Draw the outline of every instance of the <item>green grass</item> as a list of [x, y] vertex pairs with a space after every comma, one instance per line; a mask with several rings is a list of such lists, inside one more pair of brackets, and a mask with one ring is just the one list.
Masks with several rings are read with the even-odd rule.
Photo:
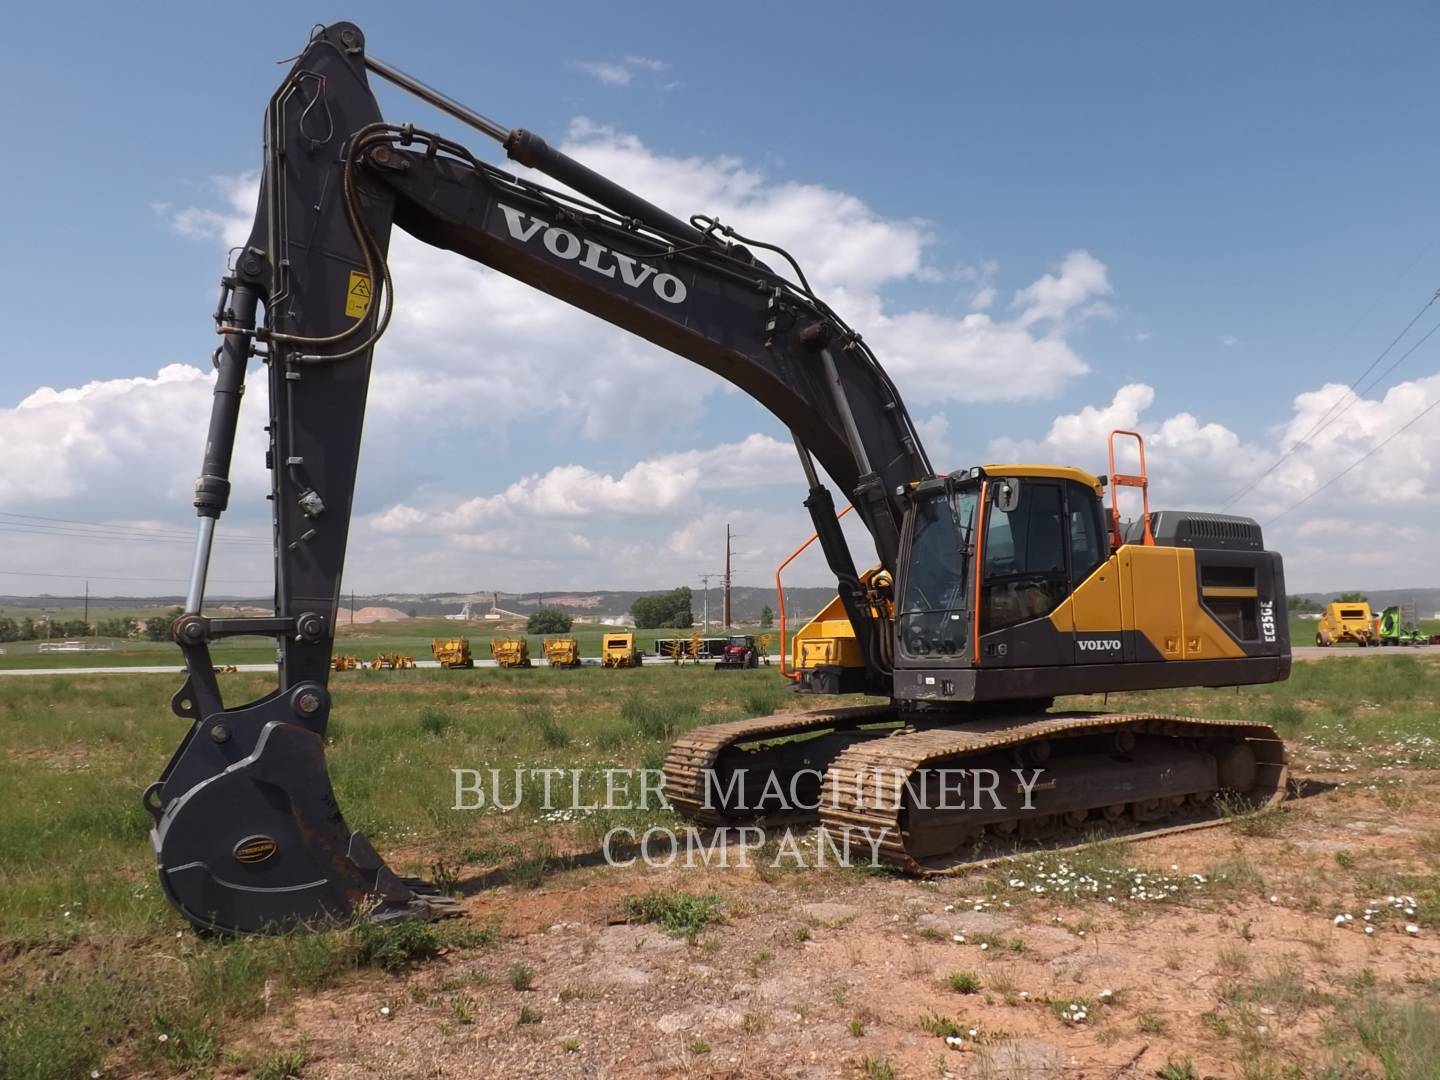
[[1436, 1080], [1440, 1075], [1440, 1010], [1432, 1001], [1388, 1002], [1370, 998], [1363, 1003], [1354, 1019], [1357, 1034], [1362, 1043], [1381, 1063], [1387, 1080]]
[[621, 905], [622, 911], [627, 917], [636, 921], [654, 923], [673, 935], [693, 941], [706, 926], [723, 921], [723, 898], [714, 893], [696, 894], [679, 892], [673, 893], [650, 892], [641, 896], [625, 897]]
[[[267, 980], [276, 999], [333, 983], [366, 966], [382, 974], [423, 963], [441, 949], [484, 946], [489, 932], [460, 923], [408, 924], [222, 943], [197, 940], [166, 903], [155, 879], [141, 792], [156, 778], [186, 729], [167, 707], [180, 678], [169, 675], [35, 677], [0, 681], [0, 852], [0, 1074], [44, 1079], [85, 1075], [116, 1053], [162, 1073], [211, 1070], [259, 1003]], [[631, 671], [362, 671], [338, 676], [326, 759], [347, 823], [366, 832], [383, 855], [402, 846], [414, 859], [391, 861], [396, 872], [442, 879], [445, 890], [463, 889], [470, 874], [497, 868], [518, 882], [539, 885], [552, 867], [551, 850], [588, 850], [610, 825], [675, 824], [664, 809], [618, 811], [571, 823], [548, 822], [536, 787], [513, 812], [455, 811], [452, 768], [577, 767], [586, 770], [582, 799], [603, 795], [604, 770], [657, 762], [667, 740], [625, 724], [625, 704], [638, 698], [655, 714], [677, 718], [681, 724], [746, 716], [746, 698], [779, 682], [775, 670], [728, 672], [658, 665]], [[703, 898], [647, 907], [666, 929], [684, 936], [718, 916], [718, 900]], [[265, 675], [221, 676], [226, 700], [236, 704], [260, 696], [273, 686]], [[155, 955], [166, 954], [164, 980], [154, 979]], [[556, 788], [556, 805], [569, 805], [569, 784]]]

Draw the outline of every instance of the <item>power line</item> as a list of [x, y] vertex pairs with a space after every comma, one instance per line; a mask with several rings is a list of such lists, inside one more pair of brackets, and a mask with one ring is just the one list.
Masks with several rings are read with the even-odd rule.
[[[137, 581], [186, 584], [187, 579], [105, 575], [96, 574], [86, 571], [73, 574], [60, 573], [0, 570], [0, 576], [13, 576], [63, 579], [80, 581], [85, 579], [103, 581]], [[244, 579], [208, 578], [209, 581], [231, 584], [254, 584], [273, 585], [273, 579]]]
[[1264, 523], [1266, 527], [1293, 511], [1345, 476], [1371, 457], [1399, 435], [1412, 426], [1440, 404], [1440, 397], [1436, 400], [1339, 473], [1332, 477], [1301, 499]]
[[[0, 531], [24, 534], [58, 536], [79, 539], [96, 539], [111, 542], [133, 542], [194, 544], [194, 535], [179, 531], [166, 531], [129, 526], [114, 526], [98, 523], [70, 522], [63, 519], [52, 519], [0, 512]], [[261, 537], [245, 536], [216, 536], [215, 543], [256, 547], [272, 545], [272, 541]]]
[[[1438, 289], [1406, 325], [1376, 357], [1303, 437], [1284, 451], [1271, 465], [1225, 500], [1220, 509], [1225, 509], [1249, 492], [1321, 431], [1343, 415], [1362, 398], [1356, 389], [1440, 297]], [[1361, 392], [1368, 392], [1425, 342], [1440, 327], [1437, 323]], [[1344, 407], [1335, 412], [1343, 403]]]

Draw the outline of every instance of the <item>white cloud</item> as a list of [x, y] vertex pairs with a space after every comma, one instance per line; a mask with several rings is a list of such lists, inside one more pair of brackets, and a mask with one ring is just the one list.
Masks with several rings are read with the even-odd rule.
[[627, 65], [614, 63], [590, 61], [577, 61], [572, 65], [578, 70], [595, 78], [604, 85], [619, 86], [629, 85], [632, 79], [632, 70]]
[[[1386, 558], [1368, 564], [1367, 587], [1399, 587], [1432, 583], [1435, 574], [1429, 545], [1423, 541], [1440, 522], [1440, 408], [1422, 417], [1359, 467], [1320, 490], [1325, 485], [1440, 398], [1440, 373], [1395, 385], [1379, 399], [1357, 399], [1337, 420], [1331, 407], [1350, 399], [1348, 387], [1333, 383], [1295, 396], [1290, 417], [1272, 430], [1243, 435], [1222, 424], [1182, 411], [1153, 420], [1148, 414], [1157, 398], [1153, 387], [1137, 383], [1120, 387], [1109, 402], [1057, 417], [1043, 439], [1032, 441], [1001, 439], [990, 444], [991, 460], [1037, 460], [1076, 465], [1106, 473], [1105, 439], [1112, 428], [1138, 429], [1144, 435], [1154, 507], [1177, 506], [1209, 511], [1225, 507], [1232, 495], [1250, 488], [1225, 511], [1252, 516], [1264, 523], [1277, 518], [1266, 540], [1286, 554], [1292, 586], [1319, 590], [1343, 578], [1373, 544], [1384, 543]], [[1127, 447], [1116, 468], [1132, 472], [1136, 464]], [[1278, 515], [1319, 490], [1319, 494], [1293, 513]], [[1414, 543], [1404, 543], [1406, 529], [1414, 533]]]
[[659, 74], [669, 70], [670, 64], [664, 61], [637, 55], [629, 55], [619, 62], [601, 61], [577, 61], [570, 64], [573, 68], [591, 76], [604, 85], [611, 86], [627, 86], [631, 84], [635, 75], [640, 72]]
[[1227, 348], [1232, 347], [1239, 343], [1239, 339], [1232, 335], [1227, 334], [1220, 337], [1220, 343]]

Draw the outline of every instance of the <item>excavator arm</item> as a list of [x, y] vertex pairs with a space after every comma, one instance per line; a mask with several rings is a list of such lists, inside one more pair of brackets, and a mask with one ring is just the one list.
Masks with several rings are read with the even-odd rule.
[[[185, 611], [172, 627], [189, 672], [171, 707], [192, 725], [159, 779], [145, 794], [161, 882], [174, 905], [197, 926], [238, 933], [365, 913], [380, 918], [444, 914], [449, 903], [422, 884], [395, 876], [362, 835], [348, 830], [330, 787], [322, 750], [331, 701], [327, 685], [372, 355], [396, 302], [385, 261], [392, 226], [514, 277], [719, 374], [764, 405], [793, 433], [809, 488], [807, 504], [876, 689], [888, 690], [890, 636], [883, 603], [861, 582], [815, 462], [839, 485], [874, 538], [878, 560], [893, 575], [898, 569], [905, 485], [929, 475], [931, 468], [896, 389], [862, 339], [819, 299], [790, 255], [706, 218], [677, 219], [522, 130], [505, 129], [367, 54], [360, 29], [343, 22], [316, 31], [268, 105], [264, 130], [264, 167], [255, 225], [221, 284], [215, 397], [195, 504], [200, 523]], [[213, 619], [203, 615], [204, 588], [216, 523], [228, 505], [230, 464], [248, 365], [257, 355], [267, 368], [275, 562], [275, 612], [270, 617]], [[374, 72], [502, 143], [510, 158], [564, 185], [552, 188], [501, 171], [441, 135], [384, 122], [369, 85]], [[241, 633], [274, 636], [279, 646], [279, 685], [257, 701], [227, 707], [213, 673], [209, 642]], [[757, 248], [789, 272], [781, 274], [755, 255]]]

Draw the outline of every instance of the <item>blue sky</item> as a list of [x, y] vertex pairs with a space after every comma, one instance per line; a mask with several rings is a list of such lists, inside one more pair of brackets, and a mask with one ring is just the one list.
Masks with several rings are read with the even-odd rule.
[[[224, 245], [192, 216], [244, 217], [226, 194], [258, 165], [260, 112], [312, 22], [348, 17], [365, 28], [371, 51], [497, 119], [606, 156], [640, 145], [648, 157], [712, 163], [722, 176], [735, 158], [770, 189], [804, 184], [860, 200], [872, 218], [920, 241], [922, 265], [870, 281], [857, 309], [1024, 320], [1019, 293], [1082, 251], [1104, 271], [1079, 305], [1026, 333], [1063, 343], [1088, 371], [1054, 378], [1033, 396], [1000, 387], [975, 399], [922, 389], [911, 410], [940, 422], [951, 465], [988, 459], [1001, 450], [1077, 454], [1099, 471], [1103, 441], [1089, 450], [1051, 428], [1056, 417], [1106, 409], [1129, 384], [1153, 388], [1139, 422], [1155, 424], [1172, 504], [1220, 501], [1334, 398], [1297, 405], [1297, 396], [1351, 381], [1440, 284], [1440, 231], [1434, 212], [1433, 65], [1440, 19], [1432, 5], [879, 5], [846, 4], [384, 5], [250, 5], [245, 14], [197, 5], [29, 6], [10, 12], [0, 100], [23, 103], [23, 130], [3, 185], [10, 256], [0, 266], [6, 336], [0, 347], [0, 410], [11, 410], [36, 389], [155, 375], [166, 364], [204, 365], [213, 344], [209, 315]], [[446, 546], [433, 532], [464, 524], [455, 508], [565, 466], [620, 480], [636, 463], [784, 432], [747, 401], [640, 356], [614, 391], [657, 398], [657, 422], [626, 423], [623, 404], [554, 409], [525, 404], [410, 428], [406, 445], [368, 439], [359, 509], [380, 531], [356, 523], [358, 587], [473, 588], [644, 584], [648, 574], [713, 570], [715, 530], [673, 544], [677, 531], [709, 514], [752, 512], [752, 578], [765, 580], [776, 553], [806, 533], [799, 485], [731, 483], [666, 517], [640, 513], [617, 534], [615, 505], [562, 508], [577, 537], [670, 547], [660, 563], [620, 569], [573, 556], [518, 557], [513, 534]], [[65, 484], [0, 487], [0, 503], [18, 512], [188, 528], [188, 502], [167, 476], [124, 497], [81, 460]], [[1324, 523], [1342, 516], [1319, 500], [1285, 521], [1298, 551], [1291, 582], [1300, 587], [1434, 584], [1424, 558], [1366, 565]], [[1355, 457], [1440, 389], [1420, 381], [1392, 402], [1377, 388], [1363, 432], [1241, 509], [1263, 518]], [[1428, 466], [1437, 441], [1423, 424], [1393, 466], [1417, 471], [1398, 522], [1428, 521], [1440, 483]], [[446, 129], [497, 162], [503, 155], [415, 101], [381, 87], [386, 116]], [[144, 409], [150, 439], [197, 460], [205, 413], [177, 415], [170, 431]], [[74, 556], [103, 574], [164, 563], [170, 552], [97, 552], [81, 545]], [[586, 329], [567, 322], [555, 334], [573, 334], [573, 395], [592, 378]], [[1421, 380], [1440, 369], [1440, 337], [1396, 371], [1396, 380]], [[1184, 413], [1235, 436], [1188, 440], [1163, 424]], [[417, 556], [415, 573], [386, 575], [383, 543]], [[428, 539], [381, 516], [401, 506], [422, 515]], [[411, 353], [440, 345], [445, 329], [404, 338]], [[25, 568], [42, 569], [54, 549], [17, 552]], [[433, 462], [458, 456], [472, 463], [461, 478]], [[0, 440], [32, 437], [0, 414]], [[235, 527], [259, 529], [259, 507]], [[670, 204], [681, 216], [713, 208]], [[837, 290], [862, 292], [841, 273]]]

